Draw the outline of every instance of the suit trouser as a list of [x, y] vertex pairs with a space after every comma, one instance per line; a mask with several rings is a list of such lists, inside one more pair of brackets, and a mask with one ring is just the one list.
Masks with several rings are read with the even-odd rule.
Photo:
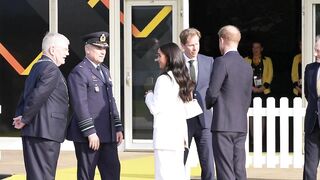
[[317, 170], [319, 162], [320, 154], [319, 156], [320, 150], [320, 131], [318, 123], [317, 122], [311, 134], [305, 134], [305, 159], [303, 175], [303, 179], [306, 180], [316, 180], [317, 178]]
[[94, 180], [96, 166], [98, 166], [99, 172], [100, 172], [101, 180], [120, 180], [120, 161], [119, 161], [117, 145], [116, 143], [101, 143], [99, 149], [100, 150], [95, 151], [89, 148], [88, 142], [80, 143], [82, 142], [74, 142], [76, 155], [77, 159], [77, 180]]
[[245, 142], [247, 133], [241, 132], [221, 132], [213, 131], [213, 145], [214, 143], [213, 150], [215, 159], [216, 171], [218, 180], [247, 180], [245, 164], [246, 160], [245, 146]]
[[34, 137], [30, 137], [24, 136], [22, 138], [23, 148], [23, 152], [24, 158], [27, 177], [27, 180], [54, 180], [56, 171], [57, 163], [60, 151], [60, 143], [46, 139], [42, 138]]
[[[214, 159], [212, 147], [212, 134], [210, 129], [203, 129], [200, 124], [200, 122], [198, 116], [195, 117], [187, 120], [188, 130], [188, 141], [189, 149], [193, 137], [194, 137], [197, 148], [201, 169], [201, 180], [214, 180]], [[184, 157], [184, 163], [186, 163], [188, 155], [188, 150], [185, 150]]]

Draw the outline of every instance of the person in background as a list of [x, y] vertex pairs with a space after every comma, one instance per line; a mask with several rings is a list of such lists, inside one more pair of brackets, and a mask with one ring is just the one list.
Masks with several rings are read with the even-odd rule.
[[[254, 97], [260, 97], [262, 100], [262, 106], [266, 108], [266, 100], [268, 96], [269, 98], [271, 91], [270, 87], [273, 77], [273, 67], [272, 63], [271, 58], [263, 55], [263, 47], [262, 43], [258, 41], [254, 41], [252, 44], [252, 55], [245, 57], [245, 60], [251, 65], [253, 73], [253, 78], [252, 76], [253, 81], [252, 88], [252, 101]], [[266, 149], [266, 119], [267, 118], [263, 117], [262, 122], [262, 133], [263, 137], [262, 138], [263, 143], [262, 148], [265, 153]], [[250, 146], [250, 150], [252, 146], [253, 148], [253, 120], [254, 119], [250, 118], [249, 128]]]
[[153, 134], [153, 141], [155, 164], [155, 180], [185, 180], [185, 170], [183, 160], [185, 147], [188, 147], [187, 123], [186, 122], [187, 116], [185, 107], [185, 103], [193, 100], [192, 93], [194, 85], [190, 79], [187, 68], [185, 64], [181, 50], [175, 43], [168, 43], [161, 46], [158, 50], [158, 60], [159, 66], [162, 72], [160, 76], [157, 78], [154, 91], [149, 91], [146, 93], [145, 102], [151, 113], [154, 117]]
[[103, 31], [88, 34], [83, 37], [85, 44], [85, 57], [71, 72], [68, 77], [68, 82], [73, 112], [70, 125], [68, 129], [67, 139], [73, 141], [74, 143], [77, 160], [77, 179], [93, 180], [97, 166], [102, 180], [120, 180], [120, 164], [117, 146], [123, 141], [123, 128], [115, 102], [112, 91], [112, 82], [108, 68], [103, 63], [106, 54], [108, 33]]
[[252, 94], [252, 98], [257, 97], [261, 97], [263, 101], [264, 107], [266, 103], [266, 98], [270, 95], [271, 91], [270, 87], [273, 77], [273, 67], [271, 58], [263, 55], [263, 46], [261, 42], [256, 41], [252, 43], [252, 55], [245, 57], [245, 60], [251, 65], [253, 72], [253, 79]]
[[[181, 47], [183, 48], [184, 56], [185, 63], [189, 71], [191, 79], [195, 82], [196, 86], [193, 96], [199, 103], [202, 109], [203, 113], [195, 117], [191, 118], [187, 120], [188, 127], [188, 131], [189, 147], [191, 142], [194, 137], [197, 148], [201, 169], [201, 180], [214, 180], [214, 160], [212, 146], [212, 134], [210, 129], [212, 122], [212, 109], [205, 109], [205, 94], [210, 82], [210, 76], [212, 72], [214, 58], [199, 54], [200, 45], [199, 41], [201, 37], [201, 33], [197, 29], [193, 28], [189, 28], [184, 30], [180, 33], [180, 37]], [[186, 163], [189, 152], [188, 149], [185, 152], [184, 162]]]
[[[296, 98], [297, 97], [301, 97], [302, 91], [302, 78], [301, 69], [302, 67], [301, 62], [302, 58], [301, 51], [299, 54], [295, 55], [293, 60], [291, 74], [291, 78], [293, 85], [293, 92]], [[301, 40], [299, 44], [300, 52], [301, 50]]]
[[317, 172], [320, 156], [320, 127], [319, 129], [320, 121], [320, 117], [318, 112], [320, 112], [320, 105], [319, 101], [320, 93], [320, 73], [319, 69], [320, 65], [320, 35], [317, 35], [316, 37], [314, 49], [314, 54], [316, 61], [307, 65], [305, 69], [304, 76], [304, 92], [307, 102], [307, 107], [305, 116], [304, 127], [305, 136], [304, 137], [305, 140], [304, 147], [305, 152], [304, 161], [303, 180], [317, 180]]
[[58, 67], [65, 63], [65, 59], [69, 54], [69, 40], [62, 34], [49, 32], [44, 36], [42, 43], [42, 57], [33, 66], [28, 77], [25, 82], [24, 91], [16, 110], [16, 116], [13, 120], [13, 124], [16, 129], [21, 129], [22, 142], [23, 146], [23, 151], [27, 180], [51, 180], [55, 179], [56, 168], [60, 150], [61, 143], [65, 140], [68, 123], [68, 115], [69, 99], [67, 86], [64, 78]]
[[215, 159], [216, 171], [218, 180], [247, 180], [245, 163], [246, 159], [245, 144], [247, 133], [247, 114], [251, 99], [252, 75], [252, 68], [246, 63], [237, 50], [237, 48], [241, 38], [241, 34], [238, 28], [232, 25], [228, 25], [221, 28], [218, 33], [219, 39], [219, 46], [222, 56], [215, 59], [213, 72], [210, 81], [209, 87], [206, 93], [205, 101], [207, 109], [213, 108], [213, 118], [211, 130], [213, 135], [213, 150]]

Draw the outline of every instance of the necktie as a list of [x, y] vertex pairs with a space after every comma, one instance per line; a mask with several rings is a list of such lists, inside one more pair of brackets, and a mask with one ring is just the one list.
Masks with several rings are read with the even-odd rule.
[[193, 64], [194, 62], [194, 60], [189, 60], [190, 68], [189, 66], [190, 76], [192, 81], [196, 82], [195, 68]]
[[103, 80], [104, 83], [105, 81], [105, 77], [101, 69], [101, 68], [99, 64], [96, 68], [97, 70], [100, 74]]

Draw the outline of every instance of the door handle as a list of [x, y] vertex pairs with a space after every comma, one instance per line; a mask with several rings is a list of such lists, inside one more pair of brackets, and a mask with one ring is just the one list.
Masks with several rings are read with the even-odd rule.
[[126, 74], [126, 83], [129, 87], [131, 80], [131, 75], [128, 71]]

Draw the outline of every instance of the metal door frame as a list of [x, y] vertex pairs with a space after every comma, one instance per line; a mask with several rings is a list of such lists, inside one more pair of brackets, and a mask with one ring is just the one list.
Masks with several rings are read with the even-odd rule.
[[172, 28], [173, 32], [172, 31], [173, 42], [179, 43], [178, 34], [183, 28], [188, 26], [187, 21], [183, 21], [183, 19], [188, 18], [189, 20], [188, 14], [184, 14], [183, 9], [183, 2], [186, 3], [186, 1], [182, 0], [129, 0], [125, 0], [124, 5], [124, 12], [125, 16], [124, 25], [124, 78], [125, 86], [124, 84], [125, 104], [124, 108], [125, 132], [125, 150], [144, 151], [148, 151], [152, 150], [152, 140], [144, 139], [133, 139], [132, 104], [132, 68], [132, 32], [132, 28], [131, 26], [132, 22], [131, 15], [132, 11], [132, 7], [137, 6], [158, 6], [165, 5], [172, 6], [173, 26]]

